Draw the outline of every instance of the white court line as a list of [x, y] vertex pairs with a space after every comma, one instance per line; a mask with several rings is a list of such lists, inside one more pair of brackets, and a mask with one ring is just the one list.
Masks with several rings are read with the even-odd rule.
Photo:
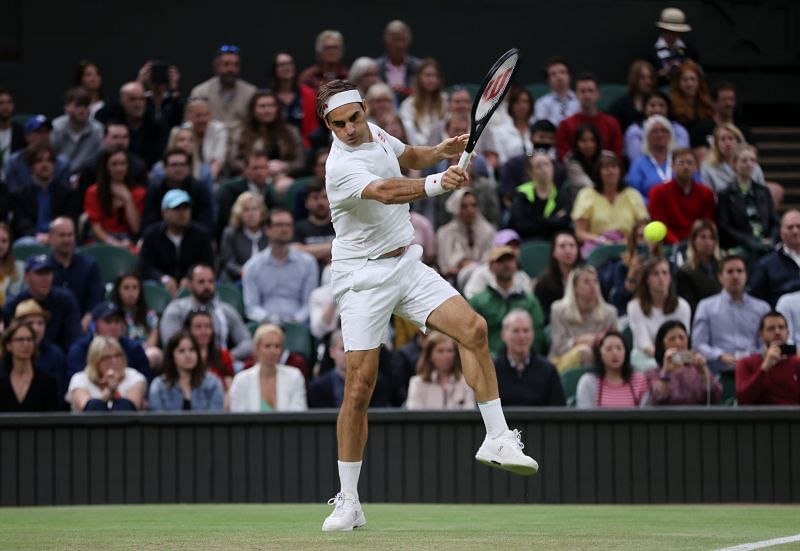
[[736, 546], [723, 548], [715, 551], [748, 551], [770, 547], [800, 541], [800, 534], [796, 535], [750, 543], [741, 544]]

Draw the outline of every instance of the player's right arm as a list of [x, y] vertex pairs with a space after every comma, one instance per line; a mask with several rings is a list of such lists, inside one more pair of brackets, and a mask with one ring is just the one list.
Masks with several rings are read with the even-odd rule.
[[[401, 204], [410, 202], [427, 196], [425, 188], [425, 179], [391, 178], [373, 181], [364, 188], [361, 193], [361, 198], [375, 200], [385, 204]], [[448, 192], [465, 186], [468, 182], [468, 177], [465, 171], [455, 164], [442, 173], [442, 188]]]

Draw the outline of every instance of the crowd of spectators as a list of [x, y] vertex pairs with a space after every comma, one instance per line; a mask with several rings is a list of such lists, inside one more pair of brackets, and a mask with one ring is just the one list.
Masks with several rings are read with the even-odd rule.
[[[83, 60], [63, 95], [63, 114], [15, 119], [13, 91], [0, 87], [0, 301], [3, 325], [0, 376], [0, 411], [225, 410], [244, 412], [294, 411], [341, 405], [347, 368], [336, 306], [329, 285], [333, 227], [324, 179], [331, 134], [314, 109], [317, 87], [345, 77], [357, 85], [368, 106], [370, 120], [406, 143], [427, 146], [469, 131], [471, 88], [446, 84], [439, 59], [413, 56], [411, 28], [398, 19], [385, 26], [383, 55], [344, 61], [345, 37], [336, 30], [321, 31], [315, 43], [316, 63], [300, 71], [289, 52], [275, 53], [261, 88], [239, 77], [247, 53], [228, 43], [215, 50], [212, 77], [186, 91], [178, 66], [147, 60], [113, 96], [104, 89], [102, 67]], [[591, 71], [574, 75], [568, 59], [554, 54], [543, 66], [548, 91], [535, 98], [529, 87], [517, 82], [477, 145], [468, 188], [412, 204], [410, 215], [426, 261], [452, 282], [486, 320], [503, 403], [509, 405], [576, 405], [580, 407], [627, 407], [718, 403], [724, 398], [720, 378], [733, 377], [740, 404], [800, 404], [800, 359], [792, 346], [800, 335], [800, 211], [779, 212], [782, 188], [765, 180], [751, 132], [737, 117], [735, 85], [709, 80], [687, 34], [691, 29], [680, 9], [666, 8], [656, 23], [660, 33], [630, 66], [626, 93], [601, 110], [603, 85]], [[475, 408], [473, 393], [462, 377], [458, 343], [436, 331], [424, 334], [399, 317], [391, 319], [371, 407], [403, 406], [409, 409]], [[137, 257], [137, 268], [106, 282], [97, 261], [78, 247], [92, 245], [128, 250]], [[172, 299], [161, 309], [148, 302], [145, 287], [160, 285]], [[642, 228], [651, 220], [666, 224], [664, 242], [647, 241]], [[524, 270], [526, 251], [538, 241], [544, 270]], [[41, 248], [22, 262], [14, 254], [26, 246]], [[221, 291], [239, 295], [238, 305]]]

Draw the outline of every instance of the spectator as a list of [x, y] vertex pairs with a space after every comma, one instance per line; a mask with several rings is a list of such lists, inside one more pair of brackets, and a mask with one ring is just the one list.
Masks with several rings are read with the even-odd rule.
[[[184, 105], [179, 88], [180, 80], [180, 73], [177, 67], [155, 60], [148, 60], [140, 69], [137, 76], [137, 80], [145, 89], [147, 115], [164, 128], [172, 128], [181, 124], [184, 114]], [[164, 68], [164, 72], [154, 71], [154, 68]]]
[[774, 249], [759, 260], [753, 272], [751, 290], [754, 296], [773, 304], [784, 294], [800, 289], [800, 272], [798, 260], [800, 256], [800, 211], [792, 209], [785, 212], [781, 220], [780, 233], [781, 243], [778, 243]]
[[309, 318], [309, 300], [311, 292], [317, 285], [319, 278], [319, 270], [316, 260], [309, 254], [290, 247], [294, 224], [292, 216], [288, 211], [281, 209], [272, 209], [267, 223], [268, 247], [250, 258], [244, 266], [242, 279], [245, 307], [248, 318], [260, 322], [282, 323], [289, 322], [308, 324]]
[[421, 60], [409, 54], [408, 50], [412, 40], [411, 28], [404, 22], [400, 20], [392, 20], [385, 26], [383, 34], [385, 53], [376, 60], [379, 70], [380, 79], [388, 84], [394, 93], [396, 103], [400, 103], [413, 93], [414, 81]]
[[536, 298], [530, 291], [530, 287], [519, 287], [515, 284], [514, 275], [518, 269], [517, 251], [507, 245], [492, 248], [489, 257], [490, 267], [494, 278], [483, 292], [479, 293], [470, 299], [470, 305], [487, 320], [489, 347], [492, 354], [498, 354], [502, 347], [501, 333], [502, 321], [508, 312], [514, 309], [519, 309], [527, 311], [533, 320], [535, 329], [535, 347], [538, 352], [544, 354], [546, 350], [546, 341], [544, 337], [544, 315], [541, 306]]
[[531, 181], [517, 187], [517, 192], [512, 202], [508, 226], [518, 232], [523, 240], [537, 239], [542, 240], [550, 240], [557, 231], [569, 229], [571, 225], [570, 214], [572, 207], [572, 198], [567, 190], [563, 189], [559, 190], [553, 181], [554, 171], [553, 162], [546, 154], [536, 152], [530, 158], [530, 169]]
[[333, 331], [338, 327], [340, 322], [338, 306], [334, 298], [332, 289], [330, 284], [331, 280], [331, 266], [327, 265], [322, 271], [320, 285], [312, 291], [309, 300], [309, 320], [310, 332], [312, 336], [319, 340], [324, 340]]
[[664, 259], [655, 257], [649, 260], [643, 265], [635, 296], [627, 305], [628, 322], [633, 334], [633, 350], [631, 354], [631, 363], [636, 370], [644, 371], [656, 366], [654, 359], [657, 329], [667, 320], [679, 320], [688, 328], [691, 323], [691, 309], [688, 303], [676, 293], [673, 285], [669, 262]]
[[[10, 154], [3, 166], [3, 170], [5, 174], [5, 183], [9, 193], [13, 194], [33, 185], [33, 180], [30, 167], [26, 160], [26, 150], [36, 144], [44, 143], [49, 145], [52, 127], [50, 121], [46, 116], [40, 114], [30, 117], [24, 126], [24, 135], [25, 143], [22, 149]], [[69, 158], [63, 155], [57, 155], [55, 159], [53, 178], [55, 182], [64, 187], [69, 187], [71, 174]]]
[[566, 118], [559, 123], [556, 136], [556, 145], [559, 158], [563, 159], [574, 141], [577, 129], [586, 124], [590, 124], [598, 128], [603, 148], [612, 150], [621, 160], [623, 152], [622, 135], [619, 124], [615, 118], [601, 112], [598, 107], [600, 96], [599, 83], [596, 77], [590, 73], [581, 73], [576, 79], [576, 92], [580, 105], [580, 111]]
[[373, 85], [367, 92], [365, 98], [368, 107], [369, 121], [377, 124], [377, 120], [385, 120], [387, 117], [396, 113], [394, 106], [394, 96], [391, 88], [386, 84], [380, 82]]
[[106, 301], [95, 306], [91, 313], [93, 323], [88, 334], [78, 339], [71, 344], [67, 357], [67, 381], [86, 366], [87, 357], [93, 338], [97, 336], [110, 337], [117, 340], [126, 357], [125, 365], [134, 369], [149, 380], [152, 378], [151, 371], [147, 357], [141, 344], [124, 335], [127, 328], [125, 324], [123, 312], [112, 302]]
[[84, 200], [84, 209], [87, 214], [93, 236], [96, 241], [119, 247], [135, 248], [136, 239], [140, 233], [146, 192], [146, 187], [135, 184], [127, 151], [121, 147], [113, 147], [103, 151], [100, 158], [97, 182], [88, 188]]
[[746, 293], [747, 274], [745, 261], [741, 256], [730, 255], [723, 258], [720, 263], [720, 280], [724, 289], [719, 293], [700, 301], [696, 309], [692, 330], [692, 336], [697, 350], [704, 355], [714, 373], [735, 370], [737, 358], [750, 355], [759, 350], [758, 322], [770, 309], [769, 304]]
[[[467, 300], [484, 291], [495, 280], [495, 276], [490, 267], [490, 262], [486, 262], [475, 268], [464, 286], [464, 295]], [[510, 229], [505, 229], [497, 232], [493, 241], [493, 247], [497, 247], [508, 246], [515, 250], [517, 256], [519, 256], [521, 238], [518, 233]], [[517, 269], [513, 276], [513, 285], [518, 288], [530, 290], [532, 287], [530, 276], [521, 269]]]
[[190, 197], [192, 208], [192, 221], [203, 227], [209, 234], [213, 229], [213, 220], [210, 190], [196, 181], [190, 174], [191, 156], [181, 149], [175, 148], [167, 151], [164, 156], [164, 179], [160, 183], [152, 182], [148, 187], [144, 201], [144, 210], [142, 225], [145, 232], [162, 220], [161, 211], [163, 207], [159, 208], [167, 192], [171, 190], [182, 190]]
[[673, 111], [676, 120], [684, 126], [689, 132], [691, 147], [696, 148], [704, 148], [708, 145], [702, 141], [704, 137], [698, 130], [706, 124], [708, 120], [713, 119], [714, 111], [707, 85], [699, 65], [691, 60], [686, 60], [679, 66], [677, 74], [672, 80], [671, 91], [671, 96]]
[[228, 151], [229, 131], [224, 122], [213, 119], [209, 101], [206, 97], [191, 96], [187, 101], [185, 111], [185, 122], [190, 124], [199, 148], [199, 159], [208, 164], [211, 171], [212, 181], [216, 181], [221, 175], [228, 160]]
[[13, 121], [13, 116], [15, 107], [13, 95], [8, 89], [0, 87], [0, 181], [5, 180], [5, 163], [13, 153], [24, 148], [26, 144], [24, 135], [25, 133], [22, 125]]
[[591, 363], [592, 345], [599, 334], [615, 326], [617, 322], [617, 315], [613, 307], [605, 302], [600, 289], [597, 271], [592, 265], [584, 264], [573, 269], [567, 281], [563, 298], [554, 302], [551, 311], [551, 341], [550, 360], [557, 368], [560, 373]]
[[347, 80], [355, 85], [362, 97], [365, 97], [367, 92], [371, 86], [381, 81], [378, 66], [375, 59], [366, 56], [362, 56], [353, 61], [349, 70]]
[[256, 89], [252, 84], [239, 78], [240, 72], [240, 48], [235, 45], [222, 45], [216, 51], [213, 64], [214, 76], [193, 88], [190, 94], [190, 98], [195, 97], [206, 98], [212, 115], [217, 120], [222, 122], [229, 133], [240, 120], [244, 119], [247, 113], [247, 106]]
[[298, 82], [313, 89], [315, 93], [321, 85], [334, 80], [346, 80], [348, 72], [348, 68], [342, 61], [344, 54], [344, 39], [342, 33], [336, 30], [324, 30], [317, 35], [315, 42], [315, 49], [317, 60], [316, 64], [308, 67], [301, 72]]
[[773, 203], [771, 192], [766, 186], [757, 184], [753, 178], [754, 169], [757, 165], [757, 154], [754, 147], [746, 144], [737, 145], [732, 157], [732, 164], [736, 175], [725, 190], [719, 193], [717, 209], [722, 247], [728, 248], [737, 246], [742, 248], [749, 254], [755, 257], [768, 251], [773, 247], [779, 238], [781, 224]]
[[533, 349], [534, 331], [530, 315], [522, 310], [511, 310], [503, 320], [501, 337], [506, 347], [494, 358], [500, 396], [504, 406], [565, 406], [565, 399], [559, 375], [555, 367]]
[[659, 85], [666, 85], [674, 81], [679, 74], [679, 70], [684, 61], [691, 60], [699, 64], [699, 57], [693, 47], [683, 40], [681, 36], [691, 31], [691, 27], [686, 21], [686, 17], [683, 11], [677, 8], [669, 7], [662, 10], [659, 21], [655, 22], [657, 28], [661, 29], [659, 37], [646, 57], [657, 70]]
[[117, 339], [105, 336], [97, 336], [92, 340], [88, 350], [86, 368], [71, 377], [66, 398], [74, 412], [87, 411], [134, 411], [142, 408], [147, 388], [147, 382], [144, 376], [134, 369], [125, 365], [125, 354]]
[[778, 300], [774, 309], [783, 315], [786, 320], [788, 329], [788, 334], [787, 343], [796, 344], [800, 343], [800, 290], [782, 295]]
[[144, 349], [149, 363], [155, 371], [160, 367], [162, 362], [162, 353], [158, 346], [159, 342], [158, 324], [159, 320], [158, 314], [148, 307], [142, 289], [141, 279], [135, 274], [124, 273], [116, 278], [111, 291], [110, 299], [124, 315], [125, 323], [123, 334], [129, 338], [141, 344]]
[[668, 182], [673, 179], [673, 156], [672, 152], [675, 148], [675, 143], [672, 126], [668, 119], [660, 115], [653, 115], [645, 121], [642, 148], [643, 155], [632, 162], [627, 177], [628, 184], [639, 191], [647, 203], [651, 189], [658, 184]]
[[714, 106], [714, 115], [712, 120], [707, 121], [703, 124], [698, 125], [696, 132], [699, 141], [706, 143], [711, 143], [714, 129], [719, 126], [727, 124], [734, 126], [739, 129], [743, 136], [746, 143], [755, 145], [755, 141], [754, 136], [750, 128], [740, 120], [735, 120], [734, 117], [736, 113], [737, 101], [735, 84], [728, 82], [721, 82], [712, 90], [712, 98]]
[[82, 60], [74, 70], [73, 86], [82, 88], [88, 91], [90, 95], [89, 113], [91, 118], [94, 119], [97, 112], [104, 107], [103, 78], [101, 67], [95, 62], [90, 60]]
[[251, 368], [238, 373], [234, 379], [230, 389], [230, 411], [237, 412], [303, 411], [307, 409], [305, 381], [301, 371], [294, 367], [278, 364], [283, 350], [284, 335], [280, 327], [270, 324], [264, 324], [257, 329], [254, 336], [254, 353], [257, 363]]
[[191, 307], [183, 323], [182, 330], [189, 333], [197, 343], [200, 355], [200, 360], [212, 374], [218, 378], [224, 390], [229, 389], [234, 376], [234, 370], [233, 359], [230, 352], [218, 338], [214, 328], [215, 321], [213, 312], [205, 305]]
[[411, 244], [418, 244], [423, 248], [422, 261], [428, 265], [433, 265], [437, 257], [436, 240], [435, 231], [432, 224], [428, 218], [418, 212], [412, 210], [409, 214], [411, 223], [414, 230], [414, 238]]
[[693, 313], [699, 301], [720, 292], [722, 288], [718, 278], [720, 254], [718, 232], [713, 221], [706, 219], [698, 219], [693, 223], [687, 243], [686, 260], [677, 273], [677, 293], [688, 302]]
[[455, 278], [457, 274], [462, 281], [466, 281], [474, 268], [487, 259], [496, 230], [484, 217], [478, 209], [476, 196], [470, 188], [462, 188], [451, 193], [447, 199], [445, 205], [447, 211], [454, 216], [452, 221], [440, 227], [436, 232], [438, 261], [439, 268], [445, 276]]
[[800, 405], [800, 359], [796, 353], [786, 354], [782, 349], [782, 345], [787, 342], [788, 333], [786, 320], [779, 312], [768, 312], [761, 318], [759, 326], [759, 335], [764, 344], [764, 355], [759, 352], [739, 360], [736, 366], [736, 393], [738, 405], [786, 405], [795, 406]]
[[[190, 175], [211, 193], [213, 189], [213, 183], [215, 178], [210, 165], [203, 161], [201, 146], [198, 142], [190, 122], [173, 127], [170, 131], [166, 146], [167, 150], [179, 149], [184, 151], [190, 158]], [[153, 166], [151, 174], [151, 183], [160, 184], [165, 177], [163, 160]]]
[[565, 156], [564, 161], [566, 172], [566, 179], [564, 184], [572, 197], [576, 196], [582, 188], [594, 187], [597, 173], [597, 168], [602, 148], [601, 139], [597, 129], [589, 123], [580, 127], [575, 134], [572, 150]]
[[[427, 138], [427, 145], [435, 146], [448, 137], [455, 135], [451, 128], [449, 131], [446, 127], [451, 121], [466, 122], [468, 133], [470, 123], [472, 100], [470, 93], [466, 88], [457, 85], [450, 88], [447, 98], [444, 118], [433, 124]], [[488, 176], [488, 169], [487, 164], [493, 167], [497, 166], [497, 154], [492, 131], [482, 133], [482, 138], [476, 146], [472, 160], [472, 170]], [[505, 114], [502, 109], [494, 114], [492, 119], [493, 123], [504, 119], [508, 122], [508, 116], [502, 118]]]
[[76, 299], [82, 319], [82, 326], [84, 330], [88, 327], [91, 317], [91, 311], [103, 298], [104, 286], [99, 266], [94, 259], [76, 251], [75, 225], [70, 218], [60, 217], [50, 223], [49, 242], [51, 247], [50, 260], [53, 270], [53, 285], [58, 288], [69, 290]]
[[408, 143], [412, 145], [426, 145], [432, 130], [437, 124], [444, 121], [447, 96], [444, 91], [444, 86], [440, 64], [432, 58], [426, 58], [421, 61], [417, 69], [413, 94], [400, 104], [399, 113], [408, 134]]
[[316, 114], [316, 95], [314, 90], [298, 82], [296, 65], [293, 56], [286, 52], [281, 51], [273, 55], [270, 87], [274, 92], [281, 106], [283, 118], [286, 122], [296, 127], [302, 136], [304, 148], [311, 147], [310, 137], [319, 128], [319, 121]]
[[552, 304], [564, 297], [566, 283], [570, 273], [581, 261], [581, 257], [577, 239], [571, 231], [563, 230], [556, 233], [552, 238], [548, 261], [542, 273], [538, 276], [534, 288], [534, 293], [540, 303], [545, 314], [545, 319], [549, 323]]
[[21, 323], [27, 325], [33, 330], [35, 337], [36, 354], [34, 361], [34, 369], [51, 377], [56, 384], [57, 390], [57, 399], [60, 405], [65, 395], [68, 381], [67, 376], [67, 368], [65, 355], [60, 348], [45, 338], [46, 325], [50, 316], [34, 299], [27, 299], [17, 305], [12, 323]]
[[56, 118], [53, 122], [52, 144], [57, 154], [62, 154], [70, 158], [70, 169], [73, 174], [78, 173], [93, 160], [102, 148], [103, 129], [102, 125], [90, 117], [90, 110], [91, 96], [88, 91], [82, 88], [71, 88], [65, 93], [64, 108], [65, 114]]
[[475, 409], [476, 404], [473, 391], [466, 382], [461, 369], [461, 363], [456, 344], [449, 336], [433, 331], [427, 337], [417, 364], [417, 374], [410, 379], [406, 404], [408, 410], [446, 410]]
[[[505, 210], [509, 207], [516, 187], [529, 179], [528, 169], [529, 159], [528, 155], [520, 155], [510, 159], [500, 167], [500, 189]], [[556, 161], [555, 144], [556, 128], [546, 119], [535, 122], [531, 127], [531, 138], [534, 151], [544, 153], [557, 163], [555, 169], [555, 181], [565, 186], [565, 168]]]
[[617, 119], [623, 133], [633, 124], [645, 121], [644, 108], [645, 98], [655, 90], [657, 78], [654, 67], [647, 61], [639, 59], [634, 61], [629, 68], [627, 83], [628, 93], [614, 101], [609, 108], [608, 113]]
[[658, 184], [649, 190], [649, 210], [652, 220], [663, 222], [667, 228], [665, 242], [674, 245], [687, 239], [696, 220], [703, 218], [711, 220], [715, 220], [715, 199], [712, 191], [693, 179], [698, 167], [695, 153], [689, 148], [676, 150], [672, 155], [673, 167], [673, 177], [669, 182]]
[[231, 211], [230, 222], [223, 232], [220, 246], [219, 261], [220, 281], [241, 282], [243, 266], [250, 258], [268, 246], [269, 241], [265, 232], [265, 227], [267, 216], [267, 209], [261, 196], [251, 191], [244, 191], [238, 196]]
[[[231, 154], [235, 161], [245, 157], [251, 152], [258, 149], [266, 152], [270, 160], [270, 172], [277, 175], [297, 175], [305, 171], [305, 154], [302, 139], [297, 128], [284, 120], [276, 94], [270, 91], [258, 91], [251, 96], [240, 133], [234, 133], [232, 139], [237, 145], [236, 152]], [[278, 186], [276, 190], [281, 197], [287, 189]], [[292, 184], [290, 179], [282, 179], [279, 183]]]
[[704, 356], [698, 352], [691, 350], [691, 341], [685, 326], [679, 320], [671, 320], [663, 323], [656, 334], [655, 343], [655, 354], [656, 366], [646, 373], [649, 387], [650, 402], [654, 405], [709, 405], [719, 403], [723, 388], [710, 371]]
[[581, 107], [577, 96], [570, 88], [570, 72], [567, 60], [559, 56], [554, 56], [547, 59], [545, 63], [545, 75], [550, 92], [537, 99], [535, 103], [534, 116], [536, 121], [547, 120], [557, 127], [563, 120], [580, 112]]
[[576, 406], [581, 409], [594, 408], [628, 408], [639, 407], [646, 403], [648, 398], [648, 386], [646, 377], [632, 368], [630, 361], [630, 353], [627, 349], [621, 334], [612, 330], [599, 337], [593, 348], [593, 371], [582, 375], [578, 382], [576, 394]]
[[164, 373], [153, 381], [149, 391], [149, 408], [154, 411], [173, 411], [188, 410], [211, 411], [224, 409], [224, 392], [220, 381], [207, 371], [205, 363], [201, 361], [198, 343], [186, 331], [174, 335], [167, 343], [165, 350]]
[[591, 186], [581, 189], [572, 208], [571, 217], [575, 224], [575, 230], [578, 240], [584, 243], [586, 253], [597, 246], [623, 242], [637, 223], [648, 218], [648, 214], [641, 196], [637, 190], [626, 185], [621, 161], [611, 151], [603, 151], [598, 161], [598, 181]]
[[25, 161], [31, 172], [31, 184], [18, 189], [11, 196], [14, 232], [17, 239], [27, 237], [26, 241], [47, 245], [49, 224], [52, 220], [65, 214], [68, 206], [69, 189], [58, 182], [55, 178], [56, 153], [50, 143], [37, 143], [25, 148]]
[[503, 164], [513, 157], [521, 155], [531, 155], [533, 151], [529, 121], [533, 115], [533, 99], [530, 93], [524, 88], [513, 88], [508, 95], [508, 112], [511, 124], [502, 124], [492, 129], [493, 138], [498, 155], [498, 163]]
[[[334, 365], [333, 369], [330, 369], [311, 382], [308, 388], [308, 402], [309, 408], [337, 408], [341, 407], [344, 395], [344, 390], [347, 368], [341, 331], [337, 330], [331, 334], [328, 349], [329, 354]], [[389, 389], [383, 375], [379, 372], [377, 376], [376, 385], [370, 401], [369, 407], [387, 407]]]
[[331, 218], [331, 210], [324, 183], [318, 179], [308, 184], [305, 205], [309, 215], [307, 219], [298, 221], [295, 227], [293, 239], [294, 247], [311, 255], [318, 260], [320, 270], [331, 261], [331, 253], [332, 243], [335, 237], [335, 233]]
[[644, 131], [644, 122], [654, 115], [660, 115], [667, 118], [671, 125], [676, 148], [685, 148], [690, 147], [690, 142], [688, 132], [683, 126], [672, 119], [670, 112], [670, 98], [658, 89], [646, 96], [644, 100], [643, 117], [641, 121], [631, 124], [624, 133], [625, 153], [628, 160], [632, 163], [644, 154], [642, 150]]
[[[741, 145], [746, 143], [740, 129], [730, 124], [724, 123], [714, 128], [711, 149], [702, 164], [701, 171], [701, 181], [708, 186], [718, 195], [729, 187], [736, 178], [736, 172], [733, 165], [733, 157], [737, 146]], [[763, 171], [757, 163], [753, 168], [751, 179], [761, 185], [766, 185]]]
[[185, 276], [189, 267], [198, 263], [213, 265], [213, 254], [210, 235], [204, 228], [192, 222], [192, 205], [191, 198], [187, 192], [181, 189], [171, 189], [165, 193], [161, 201], [161, 213], [164, 221], [145, 231], [139, 256], [139, 271], [143, 279], [157, 280], [174, 296], [180, 287], [187, 287], [188, 281]]
[[1, 342], [3, 373], [0, 373], [0, 412], [37, 412], [58, 411], [60, 404], [57, 384], [48, 374], [34, 368], [37, 353], [35, 332], [29, 324], [14, 322], [3, 332]]
[[74, 341], [78, 339], [81, 333], [81, 326], [80, 313], [76, 300], [70, 291], [53, 286], [53, 267], [51, 259], [45, 253], [29, 257], [25, 264], [25, 282], [26, 288], [5, 302], [3, 309], [3, 317], [6, 323], [11, 320], [18, 304], [25, 300], [32, 298], [36, 300], [43, 309], [49, 312], [51, 317], [47, 325], [46, 338], [61, 348], [64, 353]]
[[160, 326], [161, 341], [165, 342], [183, 326], [186, 318], [190, 311], [199, 306], [204, 306], [211, 315], [218, 346], [230, 347], [233, 357], [238, 360], [245, 360], [252, 351], [252, 342], [249, 332], [240, 315], [233, 306], [219, 299], [216, 295], [216, 275], [214, 269], [209, 265], [200, 263], [191, 267], [187, 274], [189, 285], [190, 296], [176, 299], [170, 302], [161, 317]]
[[0, 306], [13, 297], [23, 289], [24, 283], [24, 262], [15, 259], [12, 246], [13, 238], [9, 225], [4, 222], [0, 222]]

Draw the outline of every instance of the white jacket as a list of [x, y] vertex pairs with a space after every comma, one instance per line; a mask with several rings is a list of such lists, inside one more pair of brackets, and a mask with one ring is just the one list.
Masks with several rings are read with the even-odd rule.
[[[304, 377], [301, 371], [294, 367], [278, 364], [276, 378], [276, 405], [274, 410], [282, 412], [291, 411], [307, 411], [306, 389]], [[261, 364], [256, 364], [251, 368], [240, 372], [233, 378], [229, 393], [231, 412], [260, 412], [261, 393], [260, 376]]]

